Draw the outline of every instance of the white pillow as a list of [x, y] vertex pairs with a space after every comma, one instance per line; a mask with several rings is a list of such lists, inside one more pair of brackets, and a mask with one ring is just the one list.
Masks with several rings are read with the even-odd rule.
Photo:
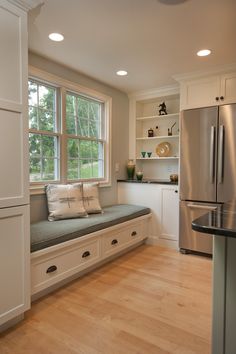
[[98, 188], [99, 184], [97, 183], [84, 183], [83, 186], [83, 199], [84, 207], [87, 213], [90, 214], [97, 213], [101, 213], [103, 212], [99, 201], [99, 193]]
[[82, 185], [81, 183], [74, 183], [76, 184], [61, 185], [55, 184], [51, 184], [47, 185], [46, 190], [48, 205], [49, 214], [48, 219], [50, 221], [58, 220], [62, 219], [75, 218], [87, 216], [87, 214], [83, 204]]

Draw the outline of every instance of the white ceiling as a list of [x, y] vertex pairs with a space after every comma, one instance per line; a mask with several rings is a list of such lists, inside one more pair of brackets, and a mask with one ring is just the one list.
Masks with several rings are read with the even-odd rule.
[[[236, 0], [183, 0], [178, 4], [170, 5], [171, 1], [175, 2], [178, 0], [45, 0], [43, 5], [31, 11], [29, 15], [29, 47], [32, 51], [70, 67], [128, 93], [141, 90], [156, 88], [174, 83], [172, 75], [208, 69], [215, 66], [236, 62]], [[49, 40], [47, 35], [52, 32], [61, 32], [65, 38], [64, 42], [56, 43]], [[196, 51], [203, 48], [212, 48], [212, 55], [201, 59], [195, 55]], [[125, 69], [129, 72], [127, 77], [117, 77], [115, 72], [120, 69]]]

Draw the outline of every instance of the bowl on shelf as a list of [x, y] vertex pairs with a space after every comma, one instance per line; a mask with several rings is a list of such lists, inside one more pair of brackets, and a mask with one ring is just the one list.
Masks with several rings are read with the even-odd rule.
[[166, 157], [170, 156], [171, 152], [171, 144], [168, 142], [163, 142], [159, 144], [158, 144], [156, 148], [156, 154], [160, 157]]

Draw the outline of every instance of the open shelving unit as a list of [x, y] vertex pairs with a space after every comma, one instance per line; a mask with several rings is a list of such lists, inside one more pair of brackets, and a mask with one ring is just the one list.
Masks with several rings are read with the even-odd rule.
[[[165, 95], [143, 100], [136, 100], [136, 105], [135, 110], [136, 114], [135, 119], [135, 135], [134, 139], [135, 147], [136, 170], [142, 170], [144, 174], [145, 178], [152, 178], [169, 179], [169, 175], [172, 173], [178, 173], [179, 165], [179, 94], [174, 94], [170, 95]], [[171, 149], [169, 156], [161, 157], [156, 154], [157, 145], [164, 142], [169, 142]], [[165, 101], [168, 114], [166, 115], [159, 115], [159, 105], [161, 102]], [[148, 131], [151, 127], [154, 131], [154, 137], [148, 137]], [[142, 152], [147, 152], [152, 153], [151, 157], [142, 157]], [[172, 129], [172, 135], [169, 135], [168, 130]]]

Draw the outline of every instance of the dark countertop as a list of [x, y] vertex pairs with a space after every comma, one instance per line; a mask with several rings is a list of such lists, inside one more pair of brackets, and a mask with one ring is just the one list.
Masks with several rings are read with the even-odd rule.
[[236, 201], [231, 201], [233, 202], [228, 202], [223, 204], [219, 209], [212, 211], [196, 219], [192, 223], [192, 229], [199, 232], [206, 233], [214, 235], [220, 235], [228, 237], [232, 237], [236, 238]]
[[172, 182], [169, 180], [164, 180], [148, 179], [144, 179], [141, 181], [136, 180], [138, 179], [129, 180], [131, 179], [120, 179], [116, 181], [119, 182], [125, 182], [132, 183], [149, 184], [163, 184], [174, 185], [178, 185], [178, 182]]

